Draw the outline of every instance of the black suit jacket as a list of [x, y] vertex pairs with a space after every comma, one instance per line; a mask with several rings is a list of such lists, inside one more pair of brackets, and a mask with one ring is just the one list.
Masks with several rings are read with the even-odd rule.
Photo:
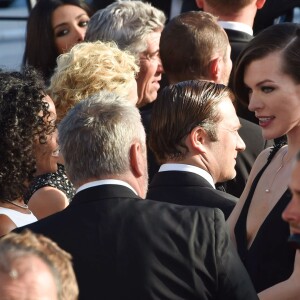
[[[234, 70], [234, 65], [238, 57], [242, 50], [246, 47], [248, 43], [254, 37], [242, 31], [227, 29], [223, 28], [227, 34], [231, 47], [231, 59], [233, 63], [233, 68]], [[236, 104], [236, 108], [238, 116], [254, 123], [257, 124], [258, 122], [257, 118], [256, 118], [254, 113], [248, 110], [248, 108], [245, 104], [241, 103], [238, 101]], [[233, 83], [233, 73], [232, 71], [229, 82], [229, 85], [232, 89]]]
[[290, 0], [286, 1], [280, 0], [268, 0], [265, 4], [262, 9], [258, 10], [254, 21], [254, 26], [253, 26], [255, 34], [256, 34], [260, 31], [274, 24], [275, 19], [279, 17], [280, 16], [285, 15], [286, 19], [285, 18], [284, 22], [292, 22], [293, 20], [293, 9], [297, 7], [300, 7], [300, 0]]
[[35, 232], [42, 233], [55, 241], [64, 249], [72, 254], [74, 261], [74, 268], [78, 280], [80, 292], [80, 299], [91, 300], [128, 300], [169, 299], [175, 300], [200, 299], [258, 299], [247, 274], [235, 251], [231, 247], [230, 240], [223, 215], [218, 209], [179, 206], [154, 201], [142, 200], [126, 187], [115, 185], [104, 185], [90, 188], [77, 193], [70, 205], [63, 211], [48, 217], [28, 226], [17, 229], [18, 231], [28, 228]]
[[226, 219], [228, 218], [238, 199], [231, 195], [213, 188], [208, 181], [199, 175], [190, 172], [178, 171], [166, 171], [162, 172], [157, 172], [149, 186], [147, 197], [149, 199], [183, 205], [202, 206], [221, 209]]
[[233, 63], [235, 62], [237, 58], [241, 51], [245, 48], [247, 44], [253, 37], [253, 36], [245, 32], [229, 29], [224, 29], [227, 34], [231, 47], [231, 59]]

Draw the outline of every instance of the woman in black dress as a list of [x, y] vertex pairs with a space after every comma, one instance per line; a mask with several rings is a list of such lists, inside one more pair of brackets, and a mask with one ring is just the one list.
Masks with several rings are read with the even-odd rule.
[[288, 188], [288, 180], [292, 165], [292, 160], [300, 148], [300, 24], [285, 23], [272, 26], [263, 31], [252, 40], [241, 54], [238, 59], [234, 73], [234, 89], [238, 99], [247, 103], [249, 110], [253, 111], [258, 119], [265, 139], [273, 139], [287, 135], [287, 145], [278, 144], [274, 147], [264, 150], [258, 157], [251, 171], [246, 187], [239, 201], [228, 220], [231, 230], [232, 237], [236, 243], [238, 252], [248, 271], [256, 289], [261, 299], [298, 299], [299, 295], [300, 285], [294, 283], [295, 274], [294, 270], [295, 250], [289, 247], [287, 240], [290, 233], [288, 224], [282, 220], [281, 214], [291, 198]]

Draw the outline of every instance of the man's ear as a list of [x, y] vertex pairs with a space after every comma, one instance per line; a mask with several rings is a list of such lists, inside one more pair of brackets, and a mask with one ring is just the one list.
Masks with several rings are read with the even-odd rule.
[[144, 167], [146, 163], [145, 160], [145, 156], [143, 152], [143, 149], [140, 143], [138, 142], [136, 142], [132, 144], [130, 148], [130, 164], [132, 172], [136, 178], [140, 177], [144, 175], [145, 167]]
[[265, 4], [266, 0], [258, 0], [256, 1], [256, 5], [257, 9], [259, 9], [263, 8], [264, 4]]
[[212, 59], [209, 64], [210, 80], [212, 80], [214, 82], [219, 82], [222, 74], [221, 65], [221, 57], [217, 57], [217, 58]]
[[198, 153], [205, 153], [208, 140], [208, 138], [207, 134], [203, 128], [199, 126], [196, 126], [191, 132], [189, 135], [189, 143], [192, 151]]
[[195, 0], [196, 4], [199, 9], [202, 9], [203, 7], [203, 0]]

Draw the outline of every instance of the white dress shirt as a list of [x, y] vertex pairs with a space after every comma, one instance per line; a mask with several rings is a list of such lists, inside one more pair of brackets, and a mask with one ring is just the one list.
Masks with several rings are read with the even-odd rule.
[[221, 27], [225, 29], [229, 29], [239, 31], [244, 32], [252, 36], [253, 36], [253, 29], [248, 25], [243, 23], [230, 21], [218, 21], [218, 23]]
[[190, 172], [198, 175], [202, 177], [210, 183], [215, 190], [215, 185], [212, 177], [208, 172], [198, 167], [190, 165], [185, 164], [167, 163], [168, 164], [164, 164], [160, 167], [159, 172], [172, 171], [179, 171]]
[[76, 193], [77, 193], [85, 189], [102, 185], [119, 185], [127, 187], [130, 189], [137, 195], [137, 193], [133, 188], [133, 187], [128, 184], [128, 183], [121, 180], [111, 179], [104, 179], [106, 180], [102, 180], [92, 181], [82, 185], [77, 189]]

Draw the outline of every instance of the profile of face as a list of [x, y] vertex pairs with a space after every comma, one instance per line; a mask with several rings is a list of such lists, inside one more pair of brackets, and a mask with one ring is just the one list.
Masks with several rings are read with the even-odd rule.
[[300, 161], [296, 161], [294, 166], [292, 170], [291, 176], [289, 182], [289, 188], [292, 194], [292, 198], [282, 214], [283, 219], [287, 222], [289, 223], [290, 227], [291, 234], [300, 234]]
[[[52, 173], [57, 171], [57, 165], [59, 157], [59, 149], [57, 141], [57, 131], [55, 128], [56, 117], [56, 113], [55, 106], [52, 100], [48, 95], [43, 100], [49, 104], [48, 110], [49, 114], [45, 121], [50, 128], [49, 132], [47, 132], [46, 141], [45, 143], [41, 143], [37, 137], [35, 143], [35, 155], [37, 170], [36, 175], [39, 175], [47, 173]], [[50, 129], [53, 128], [53, 130]]]
[[160, 82], [163, 71], [161, 60], [159, 54], [159, 44], [161, 33], [161, 31], [156, 31], [149, 34], [147, 40], [147, 48], [144, 52], [140, 54], [140, 70], [136, 80], [137, 80], [138, 92], [138, 100], [137, 107], [141, 107], [156, 100], [158, 91], [160, 87], [159, 81]]
[[67, 52], [76, 44], [82, 42], [84, 39], [87, 28], [88, 23], [90, 19], [86, 11], [79, 7], [74, 5], [62, 5], [55, 9], [52, 15], [52, 29], [53, 27], [55, 45], [59, 54]]
[[292, 77], [287, 74], [283, 73], [281, 68], [284, 64], [280, 52], [273, 52], [261, 59], [255, 60], [246, 66], [244, 74], [244, 83], [249, 91], [249, 110], [254, 112], [259, 121], [262, 131], [263, 136], [266, 140], [277, 138], [286, 134], [289, 135], [296, 133], [300, 123], [300, 84], [295, 82]]
[[218, 109], [220, 116], [220, 120], [217, 126], [217, 136], [218, 140], [214, 142], [209, 142], [207, 155], [211, 157], [208, 158], [210, 162], [209, 165], [208, 170], [212, 176], [215, 182], [222, 182], [233, 179], [236, 175], [235, 165], [238, 152], [244, 151], [246, 147], [244, 142], [240, 136], [238, 131], [241, 126], [234, 107], [231, 100], [229, 98], [225, 98], [218, 104]]
[[1, 299], [9, 299], [13, 300], [22, 299], [35, 299], [54, 300], [58, 299], [58, 293], [54, 277], [48, 265], [37, 256], [29, 255], [25, 257], [23, 256], [15, 259], [13, 263], [13, 269], [8, 273], [0, 271], [0, 282], [1, 280], [0, 291]]

